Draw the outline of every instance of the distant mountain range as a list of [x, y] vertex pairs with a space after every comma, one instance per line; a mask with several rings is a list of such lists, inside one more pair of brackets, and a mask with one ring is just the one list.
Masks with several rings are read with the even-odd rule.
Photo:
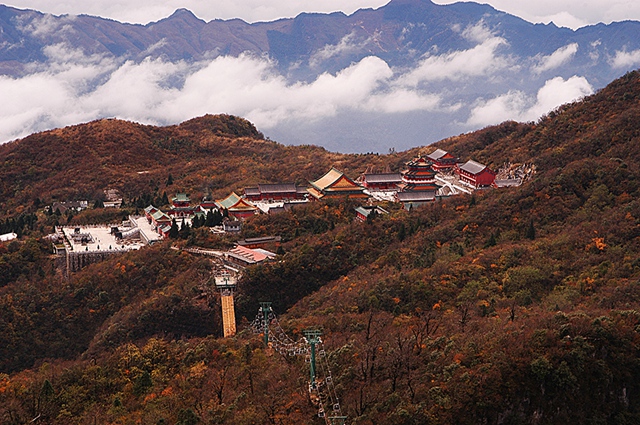
[[[238, 19], [204, 22], [185, 9], [180, 9], [168, 18], [145, 25], [132, 25], [92, 16], [54, 16], [0, 5], [0, 73], [19, 81], [30, 75], [57, 75], [60, 63], [102, 67], [103, 71], [92, 74], [72, 96], [86, 96], [113, 80], [115, 71], [145, 63], [181, 63], [180, 70], [165, 71], [155, 85], [182, 93], [191, 86], [189, 79], [223, 58], [233, 59], [226, 69], [234, 69], [240, 57], [250, 66], [263, 63], [266, 68], [256, 79], [280, 83], [280, 89], [271, 94], [253, 79], [244, 82], [250, 93], [236, 95], [245, 101], [206, 102], [192, 114], [227, 112], [247, 117], [269, 136], [285, 143], [312, 143], [343, 151], [384, 151], [431, 143], [441, 138], [508, 119], [534, 120], [549, 109], [592, 92], [640, 64], [640, 22], [630, 21], [584, 27], [577, 30], [531, 23], [488, 6], [472, 3], [437, 5], [428, 0], [394, 0], [379, 9], [362, 9], [348, 16], [342, 13], [322, 14], [303, 13], [294, 18], [249, 24]], [[114, 115], [124, 118], [165, 124], [189, 118], [161, 113], [135, 113], [112, 106], [94, 106], [86, 120]], [[34, 131], [68, 124], [51, 108], [25, 121]], [[230, 110], [202, 110], [208, 107], [226, 108]], [[223, 78], [219, 69], [213, 78]]]

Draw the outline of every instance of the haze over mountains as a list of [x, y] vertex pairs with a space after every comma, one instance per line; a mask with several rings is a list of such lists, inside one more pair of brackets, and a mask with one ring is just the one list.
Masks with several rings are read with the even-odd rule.
[[238, 20], [204, 22], [183, 8], [166, 19], [146, 25], [132, 25], [90, 16], [55, 16], [0, 5], [0, 89], [11, 101], [0, 108], [0, 140], [5, 141], [40, 130], [111, 116], [147, 123], [169, 124], [207, 113], [230, 113], [248, 118], [271, 138], [287, 144], [312, 143], [343, 152], [385, 151], [428, 144], [451, 135], [510, 119], [532, 121], [559, 105], [587, 95], [640, 64], [640, 22], [632, 21], [585, 27], [575, 31], [553, 25], [535, 25], [486, 5], [463, 3], [441, 6], [426, 0], [394, 0], [382, 8], [360, 10], [352, 14], [300, 14], [297, 18], [251, 24]]

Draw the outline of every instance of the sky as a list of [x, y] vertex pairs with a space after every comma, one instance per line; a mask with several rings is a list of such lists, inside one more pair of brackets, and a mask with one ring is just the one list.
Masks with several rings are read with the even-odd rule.
[[[323, 12], [342, 11], [349, 14], [360, 8], [379, 8], [390, 0], [200, 0], [57, 0], [8, 0], [6, 4], [13, 7], [33, 9], [58, 15], [63, 14], [89, 14], [134, 23], [146, 23], [159, 20], [169, 15], [178, 8], [187, 8], [204, 20], [240, 18], [248, 22], [269, 21], [284, 17], [292, 17], [302, 12]], [[583, 26], [600, 22], [607, 23], [629, 19], [640, 20], [640, 1], [636, 0], [499, 0], [483, 1], [478, 3], [487, 3], [498, 9], [521, 17], [531, 22], [547, 23], [553, 21], [559, 26], [564, 26], [575, 29]], [[434, 0], [438, 4], [450, 4], [456, 1]]]

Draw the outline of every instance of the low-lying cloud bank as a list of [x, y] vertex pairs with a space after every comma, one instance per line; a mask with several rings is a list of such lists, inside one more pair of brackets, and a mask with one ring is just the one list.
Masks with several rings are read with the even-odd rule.
[[[101, 56], [89, 56], [61, 45], [51, 45], [45, 51], [48, 61], [30, 66], [29, 75], [20, 78], [0, 77], [0, 94], [13, 101], [0, 103], [0, 143], [36, 132], [106, 117], [114, 117], [143, 123], [163, 125], [172, 124], [208, 113], [227, 113], [245, 117], [266, 133], [278, 126], [278, 134], [284, 134], [282, 127], [300, 121], [310, 123], [350, 114], [374, 113], [392, 116], [418, 112], [424, 114], [422, 125], [429, 125], [430, 117], [449, 116], [452, 124], [451, 134], [509, 120], [531, 121], [562, 104], [592, 93], [593, 89], [585, 77], [549, 78], [534, 93], [513, 89], [496, 95], [474, 94], [469, 88], [499, 79], [505, 73], [538, 75], [572, 59], [579, 46], [571, 44], [546, 57], [531, 58], [529, 63], [519, 63], [502, 52], [507, 42], [484, 28], [481, 23], [461, 32], [476, 45], [467, 50], [425, 56], [411, 69], [393, 69], [383, 60], [374, 56], [366, 57], [335, 74], [323, 73], [311, 82], [289, 82], [269, 59], [244, 55], [237, 57], [222, 56], [210, 60], [193, 63], [148, 59], [138, 62], [117, 60]], [[332, 49], [330, 45], [314, 57], [318, 60], [348, 47], [350, 39]], [[636, 51], [616, 57], [616, 63], [635, 60]], [[344, 150], [368, 151], [367, 147], [351, 147]], [[345, 134], [354, 129], [344, 128]]]

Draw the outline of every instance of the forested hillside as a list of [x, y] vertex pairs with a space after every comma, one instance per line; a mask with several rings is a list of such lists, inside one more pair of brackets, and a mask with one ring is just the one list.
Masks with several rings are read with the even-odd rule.
[[[33, 204], [70, 200], [95, 200], [104, 197], [103, 191], [108, 188], [119, 189], [126, 201], [146, 195], [183, 192], [190, 193], [195, 200], [204, 194], [225, 197], [230, 191], [264, 182], [296, 182], [304, 185], [325, 173], [333, 165], [355, 177], [369, 165], [380, 165], [387, 160], [376, 155], [345, 155], [332, 153], [315, 146], [286, 146], [267, 140], [247, 120], [227, 115], [208, 115], [187, 121], [177, 126], [161, 127], [148, 126], [114, 119], [103, 120], [35, 134], [23, 139], [0, 146], [0, 214], [5, 216], [31, 210]], [[403, 163], [398, 159], [397, 166]]]
[[[276, 262], [248, 268], [240, 282], [236, 302], [240, 333], [235, 338], [221, 339], [219, 300], [206, 284], [211, 265], [205, 259], [160, 245], [89, 266], [65, 283], [57, 272], [45, 242], [32, 237], [0, 246], [0, 265], [13, 273], [0, 289], [0, 397], [0, 414], [4, 422], [18, 425], [36, 419], [45, 423], [254, 424], [324, 423], [308, 396], [309, 370], [304, 358], [265, 351], [261, 337], [248, 330], [261, 301], [271, 301], [284, 331], [297, 341], [306, 328], [321, 329], [327, 363], [348, 424], [567, 424], [632, 424], [640, 421], [640, 73], [634, 71], [591, 97], [557, 110], [535, 123], [507, 123], [442, 141], [437, 147], [496, 166], [508, 161], [535, 164], [538, 172], [521, 187], [483, 190], [470, 195], [445, 198], [426, 207], [405, 211], [393, 204], [383, 205], [390, 213], [361, 223], [353, 221], [356, 203], [347, 201], [318, 202], [280, 214], [256, 216], [245, 223], [242, 237], [281, 235], [284, 243]], [[155, 148], [153, 163], [118, 164], [116, 170], [157, 167], [155, 181], [166, 181], [162, 163], [171, 168], [175, 186], [195, 189], [225, 163], [223, 178], [247, 182], [316, 177], [336, 162], [354, 175], [370, 165], [398, 167], [421, 149], [390, 155], [340, 156], [312, 147], [291, 148], [258, 139], [252, 129], [240, 137], [204, 135], [202, 123], [223, 118], [193, 120], [194, 131], [183, 126], [165, 129], [125, 124], [144, 134], [183, 131], [185, 146], [226, 146], [224, 157], [216, 157], [213, 150]], [[0, 160], [18, 169], [28, 154], [27, 143], [46, 139], [72, 143], [64, 135], [82, 131], [81, 127], [40, 134], [1, 149]], [[50, 184], [66, 172], [62, 164], [59, 173], [36, 172], [34, 180], [14, 174], [10, 181], [3, 180], [5, 194], [22, 187]], [[230, 242], [199, 233], [181, 244], [226, 244]], [[211, 167], [193, 179], [186, 170], [198, 161]], [[98, 185], [124, 184], [127, 174], [105, 178]], [[111, 144], [123, 147], [130, 139], [114, 134]], [[87, 124], [92, 131], [118, 121]], [[138, 191], [149, 191], [148, 181], [143, 180]], [[215, 190], [227, 190], [236, 183], [228, 182]]]

